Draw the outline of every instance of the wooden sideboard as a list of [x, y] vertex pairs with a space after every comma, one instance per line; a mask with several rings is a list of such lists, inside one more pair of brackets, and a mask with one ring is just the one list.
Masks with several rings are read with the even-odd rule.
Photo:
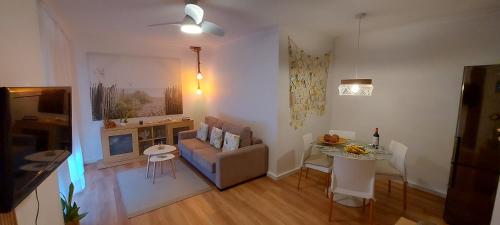
[[178, 133], [182, 131], [189, 130], [194, 128], [194, 124], [193, 120], [172, 120], [168, 121], [164, 121], [146, 122], [142, 125], [138, 124], [130, 124], [119, 126], [115, 128], [101, 128], [101, 139], [103, 159], [98, 165], [98, 169], [121, 165], [140, 160], [145, 157], [143, 154], [144, 150], [153, 145], [160, 144], [177, 145], [178, 137]]

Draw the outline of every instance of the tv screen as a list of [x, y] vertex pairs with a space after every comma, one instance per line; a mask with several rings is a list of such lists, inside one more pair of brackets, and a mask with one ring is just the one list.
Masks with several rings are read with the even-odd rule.
[[2, 185], [0, 185], [0, 212], [8, 212], [14, 208], [32, 192], [71, 154], [72, 146], [71, 101], [71, 87], [18, 87], [12, 88], [0, 88], [0, 177]]

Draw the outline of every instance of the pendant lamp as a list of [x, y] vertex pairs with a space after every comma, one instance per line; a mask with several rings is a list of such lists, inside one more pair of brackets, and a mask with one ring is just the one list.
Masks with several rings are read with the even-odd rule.
[[366, 13], [362, 13], [357, 15], [358, 21], [358, 28], [357, 45], [357, 49], [355, 67], [355, 79], [345, 79], [341, 80], [341, 84], [338, 87], [339, 91], [339, 95], [362, 96], [371, 96], [373, 89], [373, 84], [372, 79], [362, 79], [358, 78], [358, 61], [360, 49], [361, 22], [361, 21], [366, 15]]

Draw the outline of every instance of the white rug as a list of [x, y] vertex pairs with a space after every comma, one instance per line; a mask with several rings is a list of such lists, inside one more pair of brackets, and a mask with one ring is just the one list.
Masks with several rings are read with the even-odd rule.
[[174, 179], [171, 172], [170, 163], [164, 165], [164, 171], [162, 175], [158, 163], [157, 166], [155, 184], [152, 183], [152, 174], [153, 166], [150, 167], [150, 178], [146, 180], [146, 168], [138, 168], [117, 173], [117, 178], [123, 202], [128, 218], [134, 217], [145, 213], [171, 204], [202, 193], [211, 190], [211, 187], [180, 160], [175, 159], [176, 173], [176, 179]]

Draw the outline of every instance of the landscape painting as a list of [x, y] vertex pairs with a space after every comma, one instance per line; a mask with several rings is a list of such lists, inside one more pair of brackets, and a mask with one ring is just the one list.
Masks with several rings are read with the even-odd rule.
[[183, 114], [180, 60], [176, 58], [169, 58], [99, 53], [88, 53], [87, 58], [89, 66], [90, 76], [90, 90], [92, 109], [92, 120], [124, 119], [128, 118]]

